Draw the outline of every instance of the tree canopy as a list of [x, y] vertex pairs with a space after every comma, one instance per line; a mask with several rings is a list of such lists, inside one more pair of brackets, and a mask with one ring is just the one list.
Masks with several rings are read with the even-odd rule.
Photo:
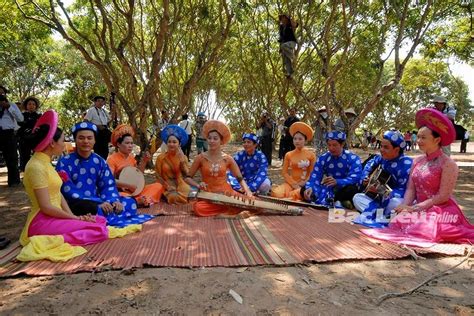
[[[147, 125], [158, 120], [160, 110], [166, 110], [176, 119], [182, 114], [203, 111], [212, 117], [224, 116], [235, 133], [254, 130], [256, 120], [264, 110], [275, 118], [286, 116], [290, 107], [296, 107], [300, 116], [310, 124], [318, 118], [318, 108], [326, 107], [331, 123], [339, 116], [347, 123], [344, 109], [354, 108], [359, 117], [348, 129], [350, 133], [362, 124], [375, 129], [392, 127], [411, 128], [414, 113], [418, 108], [427, 105], [434, 94], [444, 94], [458, 109], [459, 117], [467, 122], [472, 118], [466, 84], [451, 74], [444, 58], [455, 55], [461, 61], [472, 62], [472, 39], [467, 8], [454, 1], [291, 1], [200, 0], [194, 1], [111, 0], [75, 1], [15, 0], [16, 6], [7, 0], [0, 1], [14, 13], [7, 25], [9, 33], [0, 35], [3, 50], [0, 66], [3, 74], [15, 56], [27, 64], [30, 72], [41, 66], [41, 79], [32, 79], [60, 93], [58, 105], [69, 118], [78, 119], [94, 94], [116, 93], [122, 121], [129, 121], [138, 131], [144, 142]], [[278, 41], [278, 15], [287, 13], [298, 22], [295, 73], [290, 80], [283, 73]], [[18, 75], [18, 66], [15, 74], [11, 69], [2, 81], [12, 87], [33, 86], [26, 78]], [[22, 98], [29, 94], [47, 96], [40, 90], [29, 89], [27, 94], [18, 92], [15, 96]], [[466, 43], [452, 40], [452, 38], [466, 39]], [[440, 38], [450, 39], [440, 44]]]

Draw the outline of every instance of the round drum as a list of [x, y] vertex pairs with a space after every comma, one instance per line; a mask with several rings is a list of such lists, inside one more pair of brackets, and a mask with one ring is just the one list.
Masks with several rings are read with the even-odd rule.
[[124, 183], [136, 186], [136, 190], [130, 195], [134, 196], [140, 194], [143, 190], [145, 186], [145, 179], [143, 174], [138, 168], [130, 166], [123, 168], [119, 176], [119, 181], [124, 182]]

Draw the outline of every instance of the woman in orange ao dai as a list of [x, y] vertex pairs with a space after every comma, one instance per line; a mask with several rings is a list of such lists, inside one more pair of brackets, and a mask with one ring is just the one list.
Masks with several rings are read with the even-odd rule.
[[308, 125], [302, 122], [297, 122], [292, 124], [289, 131], [293, 138], [295, 149], [287, 153], [284, 158], [282, 173], [285, 181], [283, 184], [276, 186], [272, 189], [271, 196], [278, 198], [290, 198], [294, 200], [302, 200], [300, 192], [302, 187], [303, 189], [307, 181], [308, 180], [316, 160], [316, 157], [314, 153], [305, 147], [306, 142], [311, 140], [313, 136], [313, 129]]
[[185, 130], [177, 125], [171, 124], [165, 127], [160, 133], [161, 139], [167, 144], [167, 150], [159, 155], [156, 160], [155, 165], [156, 177], [159, 182], [162, 183], [165, 189], [164, 193], [163, 193], [169, 204], [184, 204], [188, 203], [188, 198], [190, 187], [183, 179], [188, 175], [189, 169], [188, 159], [181, 150], [181, 144], [186, 144], [188, 140], [188, 136]]
[[[230, 140], [231, 136], [229, 128], [222, 122], [215, 120], [208, 120], [203, 127], [203, 134], [207, 139], [209, 150], [196, 156], [194, 161], [190, 169], [189, 174], [185, 181], [189, 184], [202, 190], [217, 193], [225, 193], [233, 195], [239, 195], [239, 193], [235, 192], [227, 181], [226, 174], [228, 170], [237, 178], [246, 195], [252, 197], [253, 195], [246, 183], [235, 160], [229, 155], [222, 152], [221, 146], [226, 144]], [[198, 201], [193, 204], [193, 210], [197, 216], [234, 215], [239, 213], [244, 210], [215, 204], [205, 201]], [[192, 179], [199, 169], [203, 180], [199, 183]]]
[[[133, 137], [135, 134], [133, 128], [130, 126], [125, 124], [121, 124], [112, 132], [111, 141], [116, 148], [116, 152], [108, 157], [107, 162], [116, 179], [116, 183], [121, 195], [124, 196], [128, 196], [136, 190], [136, 186], [118, 180], [120, 174], [123, 169], [130, 166], [138, 168], [143, 173], [146, 165], [146, 164], [151, 158], [150, 153], [145, 152], [139, 164], [132, 153], [134, 145]], [[156, 203], [160, 201], [161, 196], [163, 192], [163, 186], [159, 183], [147, 184], [139, 195], [134, 197], [139, 206], [147, 206], [152, 203]]]

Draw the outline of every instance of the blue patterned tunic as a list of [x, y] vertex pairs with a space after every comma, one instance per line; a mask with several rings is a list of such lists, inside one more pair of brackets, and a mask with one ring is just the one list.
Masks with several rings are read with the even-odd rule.
[[[253, 155], [248, 155], [246, 151], [244, 150], [234, 155], [234, 159], [239, 167], [243, 177], [247, 184], [249, 188], [252, 192], [256, 192], [260, 187], [265, 180], [268, 179], [267, 173], [268, 167], [268, 163], [266, 158], [264, 154], [260, 151], [256, 150]], [[241, 187], [237, 179], [228, 172], [227, 177], [228, 182], [232, 187], [233, 189], [239, 191]]]
[[380, 164], [383, 170], [389, 173], [391, 177], [388, 183], [389, 187], [393, 190], [391, 193], [390, 198], [396, 197], [403, 198], [406, 188], [408, 181], [410, 171], [412, 164], [412, 158], [402, 155], [394, 159], [390, 160], [386, 160], [381, 157], [381, 155], [377, 155], [368, 161], [364, 168], [362, 175], [362, 179], [368, 178], [372, 171], [376, 169]]
[[97, 154], [93, 153], [87, 158], [82, 157], [76, 153], [71, 154], [61, 157], [56, 166], [57, 171], [65, 171], [68, 175], [68, 180], [62, 184], [61, 192], [67, 201], [78, 200], [88, 200], [99, 203], [107, 202], [112, 203], [119, 201], [124, 205], [124, 209], [119, 215], [112, 212], [106, 215], [99, 209], [97, 214], [106, 217], [108, 225], [122, 227], [132, 224], [140, 224], [154, 217], [149, 215], [139, 215], [137, 212], [137, 205], [135, 200], [131, 197], [123, 197], [119, 195], [113, 175], [105, 160]]
[[347, 150], [343, 150], [340, 156], [333, 156], [328, 152], [319, 157], [314, 167], [308, 182], [306, 184], [305, 189], [312, 188], [314, 196], [313, 203], [329, 206], [328, 199], [334, 199], [334, 187], [331, 187], [321, 184], [323, 176], [332, 176], [337, 182], [335, 188], [341, 188], [350, 185], [359, 185], [362, 180], [362, 167], [360, 159], [357, 155]]
[[[413, 160], [403, 154], [394, 159], [390, 160], [383, 159], [380, 153], [368, 161], [363, 170], [363, 179], [368, 178], [371, 173], [380, 165], [384, 171], [388, 172], [391, 176], [387, 184], [392, 190], [388, 198], [377, 199], [373, 200], [363, 194], [357, 194], [354, 198], [354, 204], [362, 214], [355, 219], [354, 223], [370, 227], [385, 227], [388, 223], [387, 219], [390, 215], [390, 211], [401, 202], [405, 193]], [[382, 218], [378, 218], [377, 210], [382, 209]]]

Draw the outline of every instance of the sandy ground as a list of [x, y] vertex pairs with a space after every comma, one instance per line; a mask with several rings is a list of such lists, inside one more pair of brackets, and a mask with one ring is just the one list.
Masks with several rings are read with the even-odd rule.
[[[151, 268], [122, 271], [104, 271], [47, 277], [19, 277], [0, 280], [1, 296], [0, 315], [15, 315], [32, 314], [49, 315], [72, 314], [113, 314], [216, 315], [241, 315], [362, 314], [375, 314], [470, 315], [474, 314], [474, 259], [470, 259], [447, 275], [431, 282], [412, 295], [388, 300], [378, 306], [377, 298], [384, 293], [408, 290], [431, 276], [460, 262], [461, 257], [440, 257], [432, 256], [424, 260], [388, 260], [341, 262], [283, 267], [220, 268], [185, 269], [167, 268]], [[17, 239], [30, 207], [27, 197], [22, 188], [9, 189], [6, 185], [6, 168], [0, 168], [0, 233], [13, 239]], [[474, 223], [473, 166], [461, 167], [455, 195], [470, 221]], [[470, 146], [467, 154], [453, 154], [455, 160], [469, 163], [474, 162], [474, 146]], [[275, 161], [270, 171], [271, 178], [276, 180], [281, 170], [279, 161]], [[239, 294], [243, 301], [241, 305], [229, 293], [230, 289]], [[226, 150], [230, 153], [239, 148], [232, 146]], [[148, 181], [152, 181], [154, 175], [148, 174]], [[363, 158], [368, 153], [358, 152]], [[459, 143], [452, 146], [458, 150]]]

